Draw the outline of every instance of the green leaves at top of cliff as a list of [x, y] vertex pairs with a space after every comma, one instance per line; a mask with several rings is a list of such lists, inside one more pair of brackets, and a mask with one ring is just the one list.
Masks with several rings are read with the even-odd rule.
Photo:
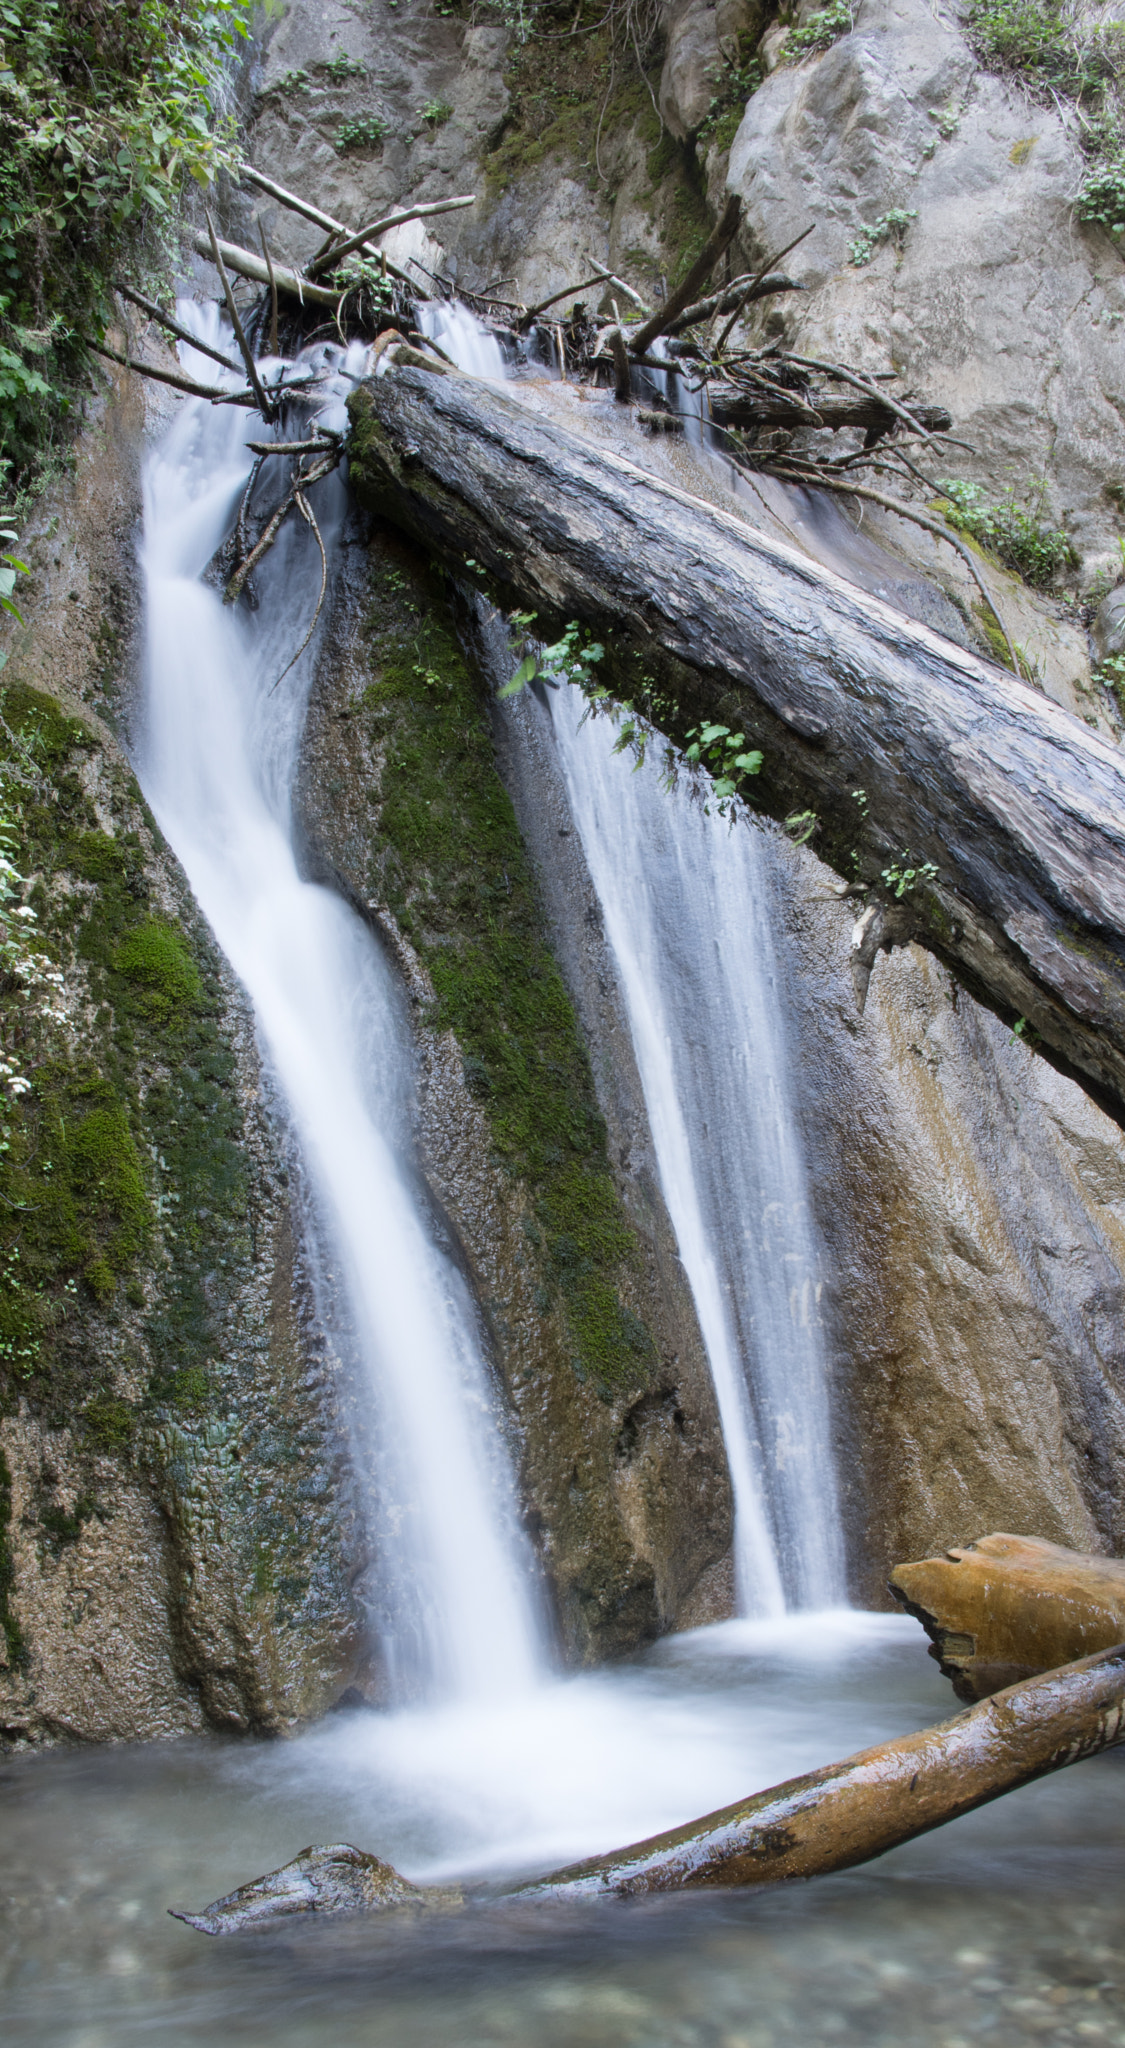
[[16, 484], [28, 482], [49, 453], [74, 403], [83, 368], [82, 332], [103, 332], [115, 268], [157, 253], [186, 178], [206, 184], [230, 155], [233, 124], [223, 111], [223, 68], [247, 25], [247, 0], [0, 0], [0, 460]]
[[1091, 165], [1075, 204], [1079, 219], [1102, 226], [1114, 234], [1125, 234], [1125, 22], [1104, 12], [1093, 12], [1079, 0], [971, 0], [966, 29], [979, 57], [988, 68], [1017, 75], [1024, 87], [1046, 102], [1071, 101], [1077, 114], [1078, 140]]

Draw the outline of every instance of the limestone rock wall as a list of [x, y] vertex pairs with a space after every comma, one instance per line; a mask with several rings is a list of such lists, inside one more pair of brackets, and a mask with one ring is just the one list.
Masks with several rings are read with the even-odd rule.
[[1082, 1094], [955, 986], [942, 968], [915, 946], [880, 958], [860, 1013], [849, 967], [851, 919], [830, 896], [823, 871], [808, 854], [792, 854], [785, 944], [813, 1198], [826, 1251], [824, 1311], [839, 1399], [841, 1476], [857, 1590], [882, 1605], [886, 1572], [895, 1560], [943, 1549], [994, 1523], [1085, 1549], [1122, 1551], [1125, 1532], [1125, 1135]]
[[[1073, 217], [1086, 163], [1061, 113], [978, 67], [954, 6], [929, 7], [924, 0], [857, 0], [853, 30], [821, 53], [777, 65], [749, 101], [726, 163], [714, 162], [713, 176], [743, 196], [746, 224], [756, 246], [776, 250], [813, 222], [816, 231], [802, 247], [799, 273], [811, 291], [766, 317], [802, 351], [889, 372], [952, 411], [957, 431], [975, 452], [958, 459], [958, 471], [998, 489], [1046, 480], [1045, 508], [1067, 529], [1082, 560], [1084, 582], [1118, 571], [1119, 488], [1125, 471], [1120, 335], [1125, 308], [1125, 267], [1109, 236]], [[901, 242], [886, 240], [863, 266], [850, 261], [851, 242], [893, 208], [914, 213]]]

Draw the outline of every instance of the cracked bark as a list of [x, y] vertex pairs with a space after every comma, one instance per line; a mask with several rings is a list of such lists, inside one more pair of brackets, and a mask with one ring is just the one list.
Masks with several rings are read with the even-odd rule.
[[[1029, 1041], [1125, 1124], [1125, 759], [1107, 742], [1013, 676], [964, 651], [740, 521], [537, 416], [511, 396], [461, 376], [399, 363], [352, 397], [351, 476], [359, 498], [458, 575], [473, 557], [502, 607], [532, 609], [551, 632], [574, 618], [609, 640], [621, 691], [650, 677], [667, 706], [658, 722], [676, 741], [703, 715], [737, 726], [766, 758], [751, 795], [775, 819], [811, 809], [818, 816], [817, 851], [851, 882], [857, 873], [876, 886], [884, 866], [932, 864], [938, 874], [894, 905], [885, 943], [915, 938], [941, 959], [968, 990], [1005, 1021], [1026, 1020]], [[866, 791], [864, 816], [853, 796]]]

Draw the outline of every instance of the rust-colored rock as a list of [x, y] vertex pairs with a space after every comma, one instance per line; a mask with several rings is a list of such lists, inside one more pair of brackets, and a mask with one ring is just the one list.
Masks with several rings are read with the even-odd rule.
[[1125, 1638], [1125, 1560], [1078, 1553], [1038, 1538], [995, 1533], [941, 1555], [896, 1567], [888, 1582], [897, 1599], [922, 1622], [932, 1640], [931, 1651], [960, 1699], [979, 1700], [1028, 1676], [1109, 1647]]

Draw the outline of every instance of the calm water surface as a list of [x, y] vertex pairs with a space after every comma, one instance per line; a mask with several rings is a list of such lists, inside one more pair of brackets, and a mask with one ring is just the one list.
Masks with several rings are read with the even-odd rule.
[[647, 1833], [863, 1745], [946, 1716], [955, 1705], [913, 1624], [897, 1617], [835, 1616], [770, 1624], [728, 1624], [665, 1643], [636, 1665], [544, 1687], [499, 1712], [339, 1716], [294, 1743], [252, 1745], [213, 1740], [17, 1757], [0, 1767], [4, 1928], [0, 2007], [3, 2042], [110, 2048], [123, 2044], [269, 2044], [293, 2048], [769, 2048], [775, 2043], [1012, 2044], [1034, 2041], [1125, 2043], [1125, 1752], [1092, 1760], [891, 1854], [865, 1870], [787, 1890], [575, 1908], [497, 1907], [427, 1924], [293, 1919], [253, 1935], [209, 1940], [167, 1917], [168, 1904], [199, 1906], [316, 1841], [347, 1839], [387, 1857], [413, 1878], [533, 1869]]

